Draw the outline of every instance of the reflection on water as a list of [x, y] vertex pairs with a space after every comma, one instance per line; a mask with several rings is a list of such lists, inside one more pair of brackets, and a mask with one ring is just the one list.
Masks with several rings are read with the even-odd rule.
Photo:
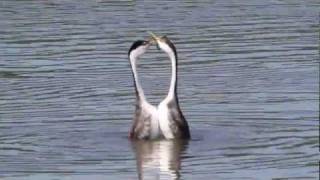
[[188, 140], [166, 140], [152, 141], [136, 140], [132, 142], [132, 146], [134, 151], [136, 155], [137, 167], [139, 180], [154, 179], [157, 177], [156, 179], [171, 179], [175, 180], [180, 178], [180, 174], [179, 172], [181, 165], [181, 157], [183, 153], [186, 149], [188, 144]]

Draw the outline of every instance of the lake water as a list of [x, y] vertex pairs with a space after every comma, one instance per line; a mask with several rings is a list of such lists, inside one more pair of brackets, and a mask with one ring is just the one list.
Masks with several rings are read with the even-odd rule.
[[[192, 1], [127, 1], [89, 0], [85, 1], [67, 0], [0, 0], [0, 178], [4, 180], [35, 180], [134, 179], [245, 179], [319, 179], [319, 161], [319, 20], [320, 1], [316, 0], [300, 1], [293, 0], [205, 1], [200, 2]], [[133, 115], [135, 98], [127, 51], [134, 40], [148, 38], [147, 31], [168, 36], [176, 45], [179, 57], [179, 82], [178, 89], [181, 107], [191, 127], [192, 138], [189, 142], [179, 141], [131, 142], [127, 138]], [[158, 104], [167, 92], [170, 76], [170, 63], [164, 53], [153, 47], [140, 61], [138, 69], [148, 98], [154, 104]]]

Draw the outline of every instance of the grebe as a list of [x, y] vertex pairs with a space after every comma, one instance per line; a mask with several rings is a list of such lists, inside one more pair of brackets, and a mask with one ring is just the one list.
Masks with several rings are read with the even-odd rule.
[[170, 41], [168, 37], [164, 36], [160, 38], [152, 33], [150, 33], [154, 41], [156, 41], [158, 47], [168, 55], [170, 59], [171, 63], [171, 80], [169, 90], [167, 95], [165, 99], [158, 105], [157, 109], [158, 111], [159, 125], [161, 132], [166, 139], [190, 139], [190, 133], [188, 124], [180, 108], [177, 93], [177, 70], [178, 62], [177, 52], [174, 44]]
[[[166, 139], [190, 139], [190, 133], [188, 124], [183, 115], [179, 105], [177, 93], [177, 53], [174, 45], [166, 36], [158, 37], [151, 33], [153, 39], [146, 41], [141, 40], [134, 42], [130, 49], [128, 54], [132, 70], [136, 95], [136, 107], [133, 125], [130, 132], [129, 137], [135, 139], [155, 139], [164, 137]], [[168, 93], [165, 99], [156, 107], [150, 104], [146, 99], [142, 88], [139, 82], [136, 66], [137, 59], [144, 54], [152, 43], [156, 43], [158, 47], [168, 55], [170, 59], [172, 68], [171, 80]]]
[[132, 127], [128, 136], [132, 139], [156, 139], [161, 137], [161, 134], [159, 126], [159, 121], [157, 115], [157, 108], [150, 104], [145, 97], [144, 93], [139, 81], [138, 74], [136, 68], [137, 61], [139, 57], [143, 55], [151, 45], [151, 41], [138, 40], [134, 42], [129, 50], [128, 54], [131, 66], [134, 82], [136, 98], [135, 113]]

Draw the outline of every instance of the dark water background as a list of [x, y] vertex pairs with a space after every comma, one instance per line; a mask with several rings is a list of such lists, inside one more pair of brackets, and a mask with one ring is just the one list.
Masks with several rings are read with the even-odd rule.
[[[316, 0], [298, 1], [294, 0], [204, 1], [199, 2], [186, 0], [178, 2], [164, 1], [126, 1], [90, 0], [86, 1], [66, 0], [0, 0], [0, 178], [5, 180], [24, 179], [78, 179], [158, 179], [318, 179], [319, 142], [318, 138], [319, 120], [319, 16], [320, 1]], [[153, 142], [130, 142], [126, 138], [131, 123], [134, 107], [134, 96], [130, 69], [127, 57], [127, 51], [133, 41], [149, 37], [147, 31], [168, 36], [177, 46], [179, 57], [179, 95], [181, 106], [190, 125], [193, 138], [188, 142], [163, 141]], [[139, 69], [145, 90], [150, 101], [156, 104], [165, 96], [169, 83], [170, 63], [165, 55], [153, 47], [139, 63]]]

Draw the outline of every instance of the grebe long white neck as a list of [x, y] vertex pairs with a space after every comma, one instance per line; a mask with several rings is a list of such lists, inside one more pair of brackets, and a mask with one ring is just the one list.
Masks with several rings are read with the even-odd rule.
[[164, 99], [167, 101], [171, 100], [175, 100], [176, 99], [177, 85], [177, 56], [175, 51], [170, 48], [168, 44], [161, 42], [159, 44], [160, 48], [164, 50], [168, 55], [170, 59], [171, 63], [171, 78], [169, 90], [166, 98]]
[[175, 98], [177, 89], [177, 62], [176, 57], [174, 53], [175, 52], [170, 51], [168, 54], [171, 62], [171, 78], [170, 85], [167, 97], [166, 98], [166, 99], [171, 100]]
[[144, 92], [140, 83], [139, 78], [137, 71], [137, 66], [136, 68], [137, 61], [137, 57], [136, 53], [131, 53], [129, 59], [130, 57], [130, 60], [132, 71], [133, 74], [135, 87], [136, 91], [136, 95], [139, 100], [144, 101], [146, 100], [144, 93]]

